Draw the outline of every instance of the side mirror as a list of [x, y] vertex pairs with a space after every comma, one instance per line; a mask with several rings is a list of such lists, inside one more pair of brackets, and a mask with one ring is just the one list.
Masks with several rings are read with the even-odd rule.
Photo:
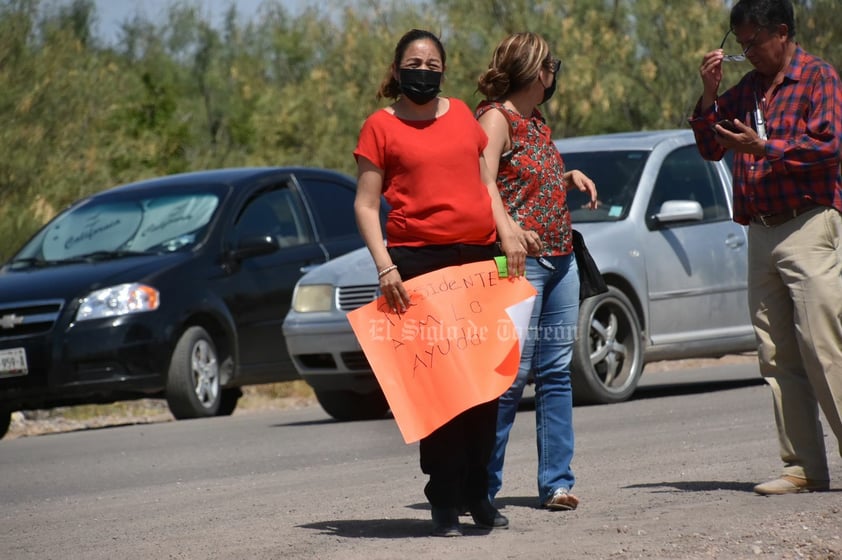
[[663, 203], [658, 213], [652, 216], [652, 219], [655, 224], [660, 224], [691, 221], [701, 221], [703, 218], [703, 210], [699, 202], [688, 200], [671, 200]]
[[242, 238], [238, 241], [234, 249], [230, 252], [230, 256], [235, 260], [242, 260], [248, 258], [266, 255], [273, 253], [279, 249], [279, 245], [277, 241], [273, 236], [267, 235], [257, 235]]

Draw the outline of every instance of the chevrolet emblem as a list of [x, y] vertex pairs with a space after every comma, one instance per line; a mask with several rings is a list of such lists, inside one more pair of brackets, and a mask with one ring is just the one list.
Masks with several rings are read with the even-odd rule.
[[11, 329], [18, 325], [22, 324], [24, 321], [24, 317], [13, 314], [7, 314], [0, 317], [0, 328], [7, 329]]

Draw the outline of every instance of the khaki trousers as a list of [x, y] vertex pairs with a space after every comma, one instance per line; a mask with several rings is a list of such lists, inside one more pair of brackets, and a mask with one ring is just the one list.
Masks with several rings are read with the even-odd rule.
[[749, 227], [749, 303], [757, 338], [760, 371], [772, 390], [781, 457], [784, 463], [783, 474], [819, 481], [829, 481], [826, 451], [819, 412], [820, 407], [842, 450], [842, 245], [842, 215], [833, 208], [823, 207], [798, 216], [779, 226], [770, 228], [752, 223]]

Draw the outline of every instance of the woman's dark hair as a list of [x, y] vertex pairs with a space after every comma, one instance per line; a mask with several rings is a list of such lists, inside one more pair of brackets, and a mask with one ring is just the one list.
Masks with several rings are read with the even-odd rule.
[[418, 29], [411, 29], [400, 38], [395, 48], [393, 61], [388, 70], [379, 88], [377, 95], [378, 100], [383, 98], [396, 99], [401, 93], [398, 81], [394, 77], [393, 70], [398, 69], [405, 53], [408, 48], [413, 42], [421, 40], [429, 40], [435, 45], [440, 55], [443, 68], [446, 62], [446, 54], [442, 43], [438, 37], [429, 31]]
[[772, 29], [776, 26], [782, 24], [787, 25], [787, 37], [792, 40], [796, 34], [793, 5], [790, 0], [739, 0], [730, 13], [730, 29], [748, 23], [754, 24], [761, 28]]

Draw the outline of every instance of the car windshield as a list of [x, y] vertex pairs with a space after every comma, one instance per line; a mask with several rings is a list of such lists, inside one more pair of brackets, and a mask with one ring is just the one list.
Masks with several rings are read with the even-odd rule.
[[639, 151], [562, 152], [566, 170], [579, 169], [591, 178], [597, 186], [599, 206], [594, 210], [587, 208], [588, 196], [574, 188], [567, 191], [567, 202], [573, 222], [593, 222], [616, 221], [623, 219], [627, 216], [649, 152]]
[[89, 200], [62, 213], [46, 226], [9, 262], [13, 265], [34, 265], [97, 259], [119, 258], [131, 255], [170, 252], [188, 249], [200, 241], [219, 204], [221, 193], [210, 190], [185, 193], [165, 191], [152, 195], [147, 192], [128, 193]]

